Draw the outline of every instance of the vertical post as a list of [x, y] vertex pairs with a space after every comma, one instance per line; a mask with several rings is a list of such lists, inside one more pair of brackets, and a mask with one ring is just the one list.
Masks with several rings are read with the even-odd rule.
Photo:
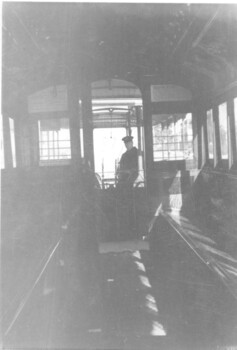
[[33, 120], [28, 119], [28, 121], [30, 128], [29, 127], [30, 133], [30, 165], [33, 166], [38, 166], [39, 164], [39, 145], [38, 126], [38, 121], [37, 119], [33, 119]]
[[144, 123], [144, 132], [145, 142], [146, 158], [145, 156], [146, 168], [147, 182], [148, 192], [150, 188], [152, 191], [152, 180], [151, 182], [152, 175], [153, 153], [153, 145], [152, 124], [152, 116], [151, 99], [150, 84], [148, 84], [143, 92], [143, 113], [145, 122]]
[[140, 106], [136, 106], [135, 109], [136, 120], [137, 126], [137, 137], [138, 141], [137, 145], [138, 149], [138, 164], [139, 176], [144, 175], [144, 158], [142, 152], [141, 127], [141, 108]]
[[229, 135], [228, 139], [230, 140], [229, 145], [229, 167], [230, 167], [234, 164], [236, 164], [237, 160], [236, 140], [236, 136], [235, 123], [234, 104], [234, 100], [232, 99], [227, 101], [227, 105], [228, 125], [228, 135]]
[[13, 159], [11, 146], [10, 131], [9, 119], [8, 115], [4, 113], [2, 117], [3, 117], [3, 137], [4, 149], [5, 163], [5, 167], [6, 169], [13, 168]]
[[202, 146], [203, 152], [203, 165], [208, 160], [209, 160], [208, 140], [207, 127], [207, 115], [205, 110], [203, 108], [202, 113], [202, 121], [203, 137], [202, 135], [203, 140], [202, 142], [203, 148]]
[[201, 153], [202, 147], [202, 141], [201, 124], [202, 126], [201, 120], [201, 116], [200, 116], [198, 111], [196, 107], [193, 111], [192, 125], [193, 131], [193, 143], [194, 157], [195, 167], [200, 168], [201, 168], [202, 164], [202, 151]]
[[21, 127], [20, 119], [19, 121], [20, 116], [18, 116], [15, 120], [15, 137], [16, 155], [16, 166], [19, 167], [17, 168], [22, 167], [22, 162], [21, 145], [21, 130], [20, 125]]
[[21, 148], [21, 153], [22, 167], [25, 168], [29, 168], [31, 164], [30, 161], [31, 161], [30, 156], [30, 127], [28, 119], [24, 118], [23, 117], [20, 121], [21, 140], [21, 145], [20, 150]]
[[72, 164], [77, 165], [79, 164], [81, 156], [80, 135], [79, 114], [79, 94], [78, 87], [75, 81], [72, 85], [68, 87], [68, 99], [70, 114], [70, 128], [71, 148], [71, 152]]
[[214, 166], [217, 166], [221, 161], [221, 150], [220, 139], [219, 120], [219, 110], [217, 105], [216, 104], [213, 108], [213, 118], [215, 135], [214, 140]]
[[131, 136], [131, 118], [130, 111], [128, 111], [127, 116], [127, 135], [130, 136]]
[[141, 108], [140, 106], [136, 106], [135, 109], [136, 116], [137, 128], [138, 144], [139, 155], [140, 153], [141, 155]]
[[197, 127], [198, 147], [198, 151], [197, 155], [198, 161], [198, 168], [201, 168], [206, 163], [209, 158], [208, 147], [207, 125], [206, 119], [207, 121], [206, 110], [203, 108], [198, 108], [196, 117], [197, 121]]
[[89, 82], [85, 79], [84, 78], [83, 82], [81, 94], [82, 108], [83, 131], [84, 151], [84, 153], [85, 161], [90, 164], [93, 171], [94, 171], [94, 160], [93, 139], [93, 130], [92, 111], [91, 90], [91, 86]]

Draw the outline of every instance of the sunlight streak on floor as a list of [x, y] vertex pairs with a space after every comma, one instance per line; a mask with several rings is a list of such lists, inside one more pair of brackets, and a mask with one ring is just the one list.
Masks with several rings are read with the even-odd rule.
[[[181, 226], [185, 230], [184, 232], [187, 236], [189, 235], [201, 240], [203, 240], [207, 242], [215, 245], [216, 243], [215, 241], [208, 237], [203, 235], [201, 230], [200, 229], [196, 227], [188, 221], [183, 219], [185, 218], [179, 215], [176, 215], [172, 213], [172, 219]], [[187, 222], [184, 222], [185, 221]]]
[[149, 311], [151, 311], [155, 313], [156, 315], [159, 312], [155, 298], [151, 294], [147, 294], [146, 297], [146, 306], [148, 307]]
[[158, 313], [158, 309], [156, 303], [153, 303], [149, 301], [148, 302], [147, 300], [146, 305], [149, 309], [150, 310], [156, 313]]
[[135, 260], [135, 264], [136, 264], [138, 269], [144, 272], [146, 271], [144, 264], [140, 262], [136, 261]]
[[150, 334], [153, 336], [166, 336], [167, 334], [163, 327], [159, 322], [155, 321], [154, 321], [152, 325], [152, 329]]
[[140, 259], [141, 259], [141, 255], [139, 251], [137, 251], [139, 250], [135, 251], [132, 255], [137, 258]]
[[139, 276], [141, 283], [145, 286], [149, 288], [151, 288], [151, 285], [148, 278], [145, 276]]
[[147, 294], [146, 297], [147, 300], [153, 303], [156, 303], [156, 301], [154, 297], [155, 296], [150, 295], [152, 294]]
[[203, 243], [199, 242], [194, 245], [197, 247], [202, 248], [214, 254], [231, 261], [233, 262], [237, 262], [237, 260], [233, 258], [233, 257], [228, 254], [217, 249], [211, 247]]

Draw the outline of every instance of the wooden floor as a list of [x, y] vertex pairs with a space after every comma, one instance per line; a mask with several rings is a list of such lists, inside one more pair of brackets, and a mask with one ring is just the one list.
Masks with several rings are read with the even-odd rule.
[[[78, 227], [69, 226], [67, 231], [55, 232], [54, 239], [49, 243], [47, 239], [47, 231], [43, 233], [39, 228], [40, 222], [31, 225], [31, 234], [17, 243], [12, 253], [9, 245], [4, 244], [2, 279], [3, 305], [2, 324], [3, 348], [8, 349], [161, 349], [215, 349], [225, 346], [237, 346], [237, 301], [217, 274], [209, 269], [185, 241], [177, 233], [164, 217], [159, 216], [150, 235], [145, 240], [139, 239], [106, 242], [100, 243], [98, 248], [81, 246]], [[206, 240], [205, 245], [213, 244]]]

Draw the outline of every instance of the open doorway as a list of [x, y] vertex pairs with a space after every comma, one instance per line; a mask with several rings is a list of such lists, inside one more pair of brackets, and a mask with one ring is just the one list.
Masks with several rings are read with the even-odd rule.
[[111, 81], [100, 81], [92, 84], [92, 99], [93, 121], [93, 137], [94, 149], [95, 171], [101, 178], [104, 187], [113, 186], [116, 184], [116, 171], [118, 167], [121, 156], [126, 150], [124, 143], [122, 142], [122, 138], [127, 135], [133, 136], [134, 146], [138, 148], [139, 160], [139, 175], [137, 180], [144, 184], [144, 140], [143, 125], [142, 102], [140, 90], [134, 85], [126, 81], [118, 80], [115, 79]]

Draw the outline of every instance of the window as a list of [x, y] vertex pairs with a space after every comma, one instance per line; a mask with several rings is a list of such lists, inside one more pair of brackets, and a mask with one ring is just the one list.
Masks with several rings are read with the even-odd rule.
[[207, 129], [208, 147], [208, 151], [209, 159], [214, 159], [214, 130], [213, 115], [212, 110], [208, 110], [210, 111], [207, 111]]
[[14, 120], [11, 118], [9, 118], [10, 135], [11, 146], [12, 156], [13, 166], [15, 169], [16, 165], [16, 155], [15, 138], [15, 133]]
[[202, 122], [201, 127], [201, 153], [202, 167], [205, 164], [206, 160], [206, 155], [205, 134], [205, 126]]
[[153, 147], [154, 161], [169, 160], [176, 160], [193, 159], [193, 140], [192, 119], [192, 115], [190, 112], [189, 114], [161, 115], [152, 115], [153, 131]]
[[83, 128], [80, 128], [79, 132], [80, 136], [80, 140], [81, 154], [81, 158], [84, 158], [84, 139]]
[[221, 158], [224, 159], [228, 159], [228, 132], [227, 113], [227, 105], [228, 104], [224, 103], [220, 105], [219, 106], [219, 126], [220, 138], [221, 154]]
[[83, 101], [79, 100], [79, 115], [78, 113], [79, 119], [79, 132], [80, 146], [81, 158], [84, 158], [84, 135], [83, 128], [82, 111], [82, 102]]
[[5, 163], [4, 150], [3, 133], [3, 120], [2, 115], [1, 113], [0, 122], [0, 165], [1, 169], [4, 169], [5, 167]]
[[40, 165], [61, 164], [68, 164], [71, 158], [70, 132], [69, 125], [69, 118], [59, 118], [57, 119], [47, 119], [38, 121], [39, 129], [39, 143], [40, 161]]
[[235, 130], [236, 142], [236, 146], [237, 144], [237, 98], [234, 98], [234, 110], [235, 124]]

